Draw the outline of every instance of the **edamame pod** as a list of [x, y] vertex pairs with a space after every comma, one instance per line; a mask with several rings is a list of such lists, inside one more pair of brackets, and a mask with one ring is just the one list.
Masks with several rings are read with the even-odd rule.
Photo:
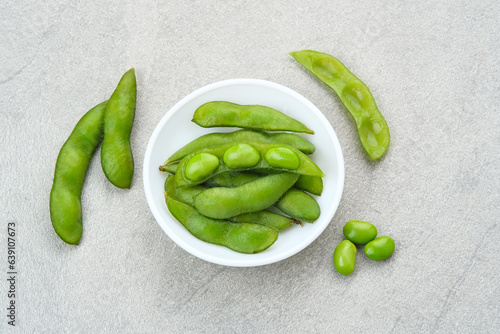
[[344, 240], [338, 244], [334, 251], [333, 258], [334, 266], [338, 272], [344, 275], [351, 275], [355, 268], [355, 262], [357, 250], [354, 244], [348, 240]]
[[273, 108], [259, 105], [241, 105], [224, 101], [213, 101], [204, 104], [195, 111], [192, 121], [197, 124], [203, 127], [237, 127], [256, 130], [279, 131], [302, 132], [302, 133], [315, 134], [313, 131], [297, 120]]
[[114, 92], [110, 98], [104, 113], [104, 136], [101, 149], [101, 164], [105, 175], [112, 184], [120, 188], [130, 188], [134, 171], [134, 163], [130, 141], [130, 136], [135, 115], [136, 97], [136, 81], [134, 67], [124, 74]]
[[[263, 210], [255, 212], [247, 213], [230, 218], [228, 219], [234, 222], [245, 223], [252, 223], [259, 224], [279, 229], [282, 229], [291, 225], [292, 224], [301, 224], [303, 223], [293, 218], [287, 217], [267, 210]], [[193, 198], [207, 188], [201, 185], [178, 188], [175, 183], [175, 178], [171, 175], [166, 178], [165, 187], [166, 194], [174, 199], [189, 205], [193, 206], [194, 202]]]
[[258, 131], [246, 130], [239, 130], [234, 132], [224, 133], [212, 133], [201, 136], [187, 144], [169, 157], [165, 164], [166, 165], [176, 161], [180, 161], [183, 157], [195, 151], [205, 148], [233, 143], [233, 144], [250, 141], [259, 142], [278, 143], [292, 146], [306, 154], [312, 154], [315, 150], [315, 146], [310, 142], [296, 134], [290, 133], [267, 133]]
[[224, 219], [236, 216], [241, 214], [263, 210], [273, 205], [297, 180], [300, 175], [292, 173], [281, 173], [279, 174], [265, 176], [253, 181], [246, 183], [240, 187], [230, 188], [219, 187], [206, 189], [194, 197], [194, 206], [200, 213], [208, 217], [219, 219]]
[[88, 111], [79, 121], [59, 152], [55, 168], [54, 178], [50, 196], [50, 214], [52, 223], [55, 231], [60, 238], [65, 242], [69, 244], [79, 244], [83, 232], [82, 221], [81, 196], [82, 188], [87, 170], [91, 157], [97, 146], [102, 136], [102, 121], [104, 109], [106, 108], [106, 101]]
[[[222, 160], [224, 153], [231, 147], [235, 145], [233, 144], [223, 145], [199, 150], [185, 156], [180, 162], [175, 174], [177, 185], [180, 187], [191, 185], [200, 184], [208, 180], [209, 178], [224, 172], [247, 170], [249, 171], [267, 169], [271, 171], [293, 172], [297, 174], [323, 177], [324, 175], [320, 168], [307, 156], [295, 148], [283, 144], [279, 144], [256, 142], [247, 142], [245, 143], [255, 148], [259, 153], [262, 158], [255, 166], [241, 169], [230, 169]], [[210, 176], [196, 181], [190, 179], [186, 176], [185, 169], [191, 158], [196, 155], [203, 152], [209, 153], [218, 157], [222, 161]], [[267, 151], [278, 147], [287, 148], [295, 153], [299, 159], [299, 165], [297, 169], [278, 168], [271, 166], [265, 159]]]
[[275, 206], [284, 213], [300, 221], [310, 222], [311, 223], [318, 219], [320, 215], [320, 208], [318, 204], [314, 198], [308, 194], [304, 192], [297, 189], [289, 189], [275, 204]]
[[258, 224], [242, 223], [235, 223], [225, 220], [221, 220], [209, 218], [199, 213], [195, 208], [172, 198], [166, 194], [166, 203], [168, 208], [171, 213], [192, 235], [201, 240], [210, 243], [226, 247], [237, 252], [251, 254], [261, 252], [270, 247], [278, 238], [278, 230], [274, 228]]
[[358, 136], [363, 147], [371, 160], [373, 161], [382, 157], [388, 148], [390, 141], [390, 135], [389, 128], [384, 118], [380, 112], [370, 91], [366, 85], [351, 72], [342, 62], [330, 55], [316, 51], [310, 50], [304, 50], [300, 51], [290, 52], [290, 55], [299, 63], [323, 82], [335, 92], [354, 119], [357, 127]]

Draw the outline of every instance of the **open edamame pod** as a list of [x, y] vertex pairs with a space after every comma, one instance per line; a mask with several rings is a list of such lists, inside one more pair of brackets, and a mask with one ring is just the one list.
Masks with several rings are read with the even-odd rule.
[[390, 141], [390, 135], [389, 128], [384, 118], [380, 112], [370, 91], [366, 85], [359, 79], [341, 62], [333, 56], [313, 50], [303, 50], [301, 51], [290, 52], [290, 55], [299, 63], [323, 82], [335, 92], [354, 119], [357, 127], [358, 136], [363, 147], [371, 160], [373, 161], [382, 157], [388, 148]]
[[237, 144], [235, 143], [250, 141], [258, 142], [279, 143], [289, 145], [294, 147], [306, 154], [312, 154], [315, 150], [315, 146], [310, 142], [296, 134], [290, 133], [267, 133], [258, 131], [246, 130], [239, 130], [234, 132], [224, 133], [210, 133], [197, 138], [175, 152], [165, 163], [165, 166], [173, 162], [180, 161], [185, 156], [197, 150], [209, 147], [217, 146], [232, 143]]
[[292, 173], [282, 173], [262, 177], [253, 181], [246, 183], [240, 187], [228, 188], [219, 187], [206, 189], [194, 197], [194, 206], [200, 213], [208, 217], [219, 219], [224, 219], [236, 216], [241, 214], [263, 210], [273, 205], [298, 179], [299, 175]]
[[[246, 170], [250, 171], [255, 169], [261, 171], [265, 169], [272, 171], [290, 172], [302, 175], [308, 175], [324, 177], [324, 174], [318, 166], [306, 155], [295, 148], [282, 144], [255, 142], [245, 142], [245, 144], [252, 146], [259, 154], [261, 159], [257, 164], [245, 168], [231, 169], [223, 162], [224, 153], [235, 144], [230, 144], [213, 147], [199, 150], [185, 156], [180, 162], [175, 175], [178, 187], [200, 184], [208, 180], [209, 178], [224, 172], [233, 171], [239, 171]], [[209, 175], [203, 179], [195, 180], [186, 173], [186, 167], [191, 159], [202, 153], [207, 153], [219, 157], [220, 163], [216, 169]], [[266, 160], [267, 156], [267, 152], [276, 148], [284, 148], [292, 153], [299, 159], [299, 163], [298, 167], [294, 169], [288, 168], [281, 162], [277, 168], [274, 160], [270, 162]], [[276, 156], [273, 156], [273, 159], [277, 160]], [[160, 165], [160, 170], [162, 169]]]
[[120, 188], [130, 188], [134, 171], [134, 163], [130, 141], [130, 136], [135, 115], [136, 97], [136, 81], [134, 67], [124, 74], [114, 92], [110, 98], [104, 113], [104, 136], [101, 149], [101, 164], [105, 175], [112, 184]]
[[170, 213], [195, 237], [206, 242], [226, 247], [237, 252], [251, 254], [261, 252], [270, 247], [278, 238], [278, 230], [274, 228], [258, 224], [244, 223], [236, 223], [225, 220], [213, 219], [200, 214], [194, 207], [176, 200], [166, 194], [166, 203]]
[[58, 236], [65, 242], [69, 244], [79, 244], [83, 232], [82, 221], [81, 194], [82, 188], [87, 170], [91, 157], [97, 146], [102, 136], [102, 123], [103, 113], [106, 107], [106, 101], [88, 111], [79, 121], [59, 152], [55, 168], [54, 178], [50, 196], [50, 214], [53, 227]]
[[195, 112], [192, 121], [202, 127], [238, 127], [248, 129], [270, 131], [282, 131], [299, 132], [313, 134], [315, 133], [297, 120], [273, 108], [260, 105], [241, 105], [224, 101], [214, 101], [203, 104]]

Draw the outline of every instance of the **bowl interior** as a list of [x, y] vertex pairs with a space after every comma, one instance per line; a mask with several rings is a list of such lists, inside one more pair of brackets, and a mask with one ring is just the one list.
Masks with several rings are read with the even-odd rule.
[[[288, 258], [306, 247], [320, 235], [333, 218], [341, 198], [344, 181], [344, 163], [340, 145], [335, 133], [327, 119], [312, 103], [299, 94], [290, 89], [275, 83], [253, 79], [235, 79], [218, 82], [198, 89], [181, 100], [170, 109], [161, 120], [155, 129], [148, 144], [144, 160], [143, 178], [146, 197], [151, 210], [158, 223], [171, 239], [188, 252], [204, 260], [223, 265], [234, 266], [255, 266], [268, 264]], [[271, 107], [297, 119], [315, 131], [315, 135], [299, 134], [316, 145], [316, 151], [311, 157], [325, 173], [323, 194], [315, 197], [322, 211], [320, 218], [312, 224], [305, 223], [303, 228], [297, 225], [281, 230], [277, 241], [264, 252], [257, 254], [241, 254], [220, 246], [210, 244], [199, 240], [190, 234], [169, 212], [166, 206], [164, 196], [164, 183], [168, 174], [159, 171], [158, 166], [162, 165], [167, 158], [182, 146], [202, 135], [212, 132], [227, 132], [236, 130], [236, 128], [202, 128], [190, 121], [195, 110], [205, 102], [220, 100], [243, 104], [258, 104]]]

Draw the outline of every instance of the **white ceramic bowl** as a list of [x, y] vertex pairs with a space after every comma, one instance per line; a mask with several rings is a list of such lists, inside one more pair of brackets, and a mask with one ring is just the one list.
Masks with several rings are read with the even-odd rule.
[[[194, 91], [174, 105], [164, 116], [155, 129], [148, 144], [144, 159], [143, 178], [145, 193], [150, 208], [159, 225], [174, 242], [188, 252], [204, 260], [221, 265], [246, 267], [270, 264], [287, 258], [297, 253], [313, 242], [324, 230], [333, 218], [341, 198], [344, 182], [344, 161], [340, 145], [335, 133], [327, 119], [311, 102], [296, 92], [281, 85], [267, 81], [252, 79], [232, 79], [211, 84]], [[227, 132], [237, 130], [233, 128], [203, 128], [190, 121], [195, 111], [201, 104], [216, 100], [228, 101], [240, 104], [258, 104], [271, 107], [297, 119], [315, 131], [314, 135], [301, 135], [316, 145], [316, 151], [311, 157], [325, 173], [323, 195], [316, 197], [321, 209], [321, 217], [312, 224], [307, 223], [302, 227], [295, 225], [280, 231], [278, 239], [269, 249], [257, 254], [241, 254], [223, 247], [201, 241], [193, 236], [171, 215], [166, 206], [164, 196], [164, 182], [168, 173], [160, 172], [158, 168], [175, 151], [197, 137], [212, 132]]]

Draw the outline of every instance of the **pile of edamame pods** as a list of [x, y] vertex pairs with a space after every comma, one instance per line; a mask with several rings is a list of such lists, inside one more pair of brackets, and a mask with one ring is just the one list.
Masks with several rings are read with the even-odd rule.
[[211, 101], [200, 106], [194, 113], [193, 122], [203, 127], [236, 127], [241, 129], [231, 132], [206, 134], [185, 145], [168, 158], [159, 170], [170, 173], [165, 182], [165, 197], [168, 210], [192, 235], [203, 241], [223, 246], [240, 253], [259, 253], [270, 247], [278, 238], [279, 230], [294, 224], [312, 223], [320, 217], [320, 208], [314, 197], [322, 194], [324, 173], [308, 155], [315, 151], [315, 145], [293, 132], [311, 134], [315, 133], [303, 124], [275, 109], [259, 105], [241, 105], [224, 101]]
[[130, 136], [135, 115], [136, 95], [136, 84], [135, 69], [132, 68], [124, 74], [115, 90], [109, 99], [99, 104], [87, 112], [79, 121], [59, 152], [55, 168], [53, 183], [50, 195], [50, 214], [53, 227], [58, 236], [65, 242], [69, 244], [79, 244], [83, 230], [82, 224], [81, 191], [90, 160], [102, 137], [101, 154], [101, 163], [104, 174], [113, 185], [120, 188], [130, 188], [134, 171], [134, 164], [130, 141]]

